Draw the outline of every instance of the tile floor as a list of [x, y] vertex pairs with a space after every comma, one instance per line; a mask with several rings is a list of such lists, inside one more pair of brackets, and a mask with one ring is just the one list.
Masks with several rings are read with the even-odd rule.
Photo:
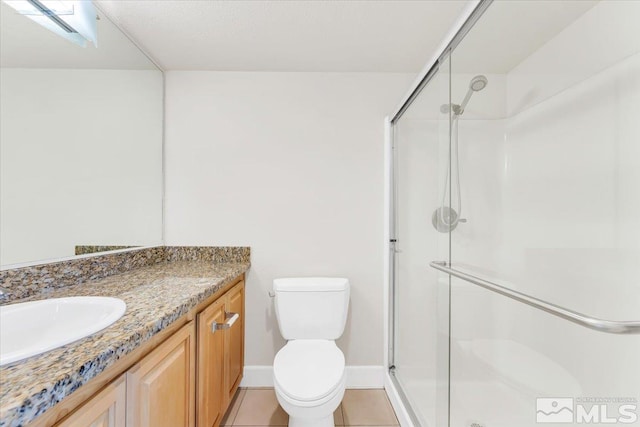
[[[399, 426], [398, 421], [384, 390], [377, 389], [346, 390], [342, 403], [334, 413], [335, 426]], [[288, 415], [279, 407], [273, 388], [250, 388], [248, 389], [239, 389], [226, 415], [221, 424], [223, 426], [286, 426], [288, 422]]]

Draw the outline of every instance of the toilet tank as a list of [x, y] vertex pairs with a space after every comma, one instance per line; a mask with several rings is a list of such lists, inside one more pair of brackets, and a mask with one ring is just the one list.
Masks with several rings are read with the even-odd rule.
[[347, 317], [350, 291], [349, 279], [341, 278], [332, 278], [316, 277], [314, 278], [282, 278], [274, 280], [273, 285], [275, 296], [275, 310], [281, 334], [286, 340], [301, 339], [323, 339], [334, 340], [340, 337], [343, 333]]

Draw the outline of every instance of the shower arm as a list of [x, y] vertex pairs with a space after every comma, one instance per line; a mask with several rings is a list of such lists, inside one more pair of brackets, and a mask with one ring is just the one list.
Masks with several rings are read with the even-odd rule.
[[508, 288], [452, 267], [452, 265], [445, 262], [439, 262], [435, 261], [430, 263], [431, 267], [450, 275], [522, 303], [590, 329], [602, 332], [616, 334], [640, 334], [640, 321], [619, 321], [605, 320], [591, 317], [551, 303]]

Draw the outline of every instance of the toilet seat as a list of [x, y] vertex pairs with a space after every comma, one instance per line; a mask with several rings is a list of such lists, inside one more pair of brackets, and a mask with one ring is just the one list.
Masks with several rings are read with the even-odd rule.
[[344, 356], [333, 340], [309, 340], [290, 340], [276, 355], [274, 362], [274, 382], [279, 391], [287, 398], [304, 406], [312, 406], [319, 405], [330, 399], [343, 388], [345, 377], [345, 361]]

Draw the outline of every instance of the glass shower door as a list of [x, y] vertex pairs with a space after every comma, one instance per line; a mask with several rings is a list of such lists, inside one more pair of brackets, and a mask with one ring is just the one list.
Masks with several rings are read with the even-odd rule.
[[[569, 0], [550, 2], [494, 2], [451, 54], [451, 102], [469, 101], [458, 120], [458, 152], [461, 177], [463, 216], [468, 221], [451, 232], [451, 269], [593, 318], [615, 321], [640, 321], [640, 122], [640, 2], [608, 1], [584, 3]], [[450, 427], [532, 427], [550, 425], [640, 425], [640, 335], [609, 333], [588, 328], [484, 288], [464, 278], [451, 277]], [[540, 29], [551, 16], [564, 16], [554, 31]], [[536, 37], [538, 43], [527, 45], [521, 41]]]
[[429, 267], [429, 261], [436, 259], [446, 260], [449, 256], [449, 234], [436, 231], [431, 221], [436, 207], [449, 204], [449, 193], [444, 194], [450, 145], [449, 111], [445, 108], [449, 103], [449, 65], [447, 60], [419, 96], [394, 125], [393, 151], [394, 163], [394, 189], [395, 214], [392, 238], [396, 238], [394, 262], [393, 322], [390, 353], [391, 375], [416, 422], [424, 426], [446, 426], [448, 414], [449, 277]]
[[[435, 427], [534, 427], [540, 425], [618, 424], [640, 426], [640, 228], [640, 26], [640, 2], [616, 1], [586, 2], [560, 1], [482, 2], [478, 13], [439, 69], [394, 122], [394, 169], [392, 239], [396, 239], [392, 281], [391, 376], [416, 425]], [[457, 225], [450, 232], [446, 223]]]

